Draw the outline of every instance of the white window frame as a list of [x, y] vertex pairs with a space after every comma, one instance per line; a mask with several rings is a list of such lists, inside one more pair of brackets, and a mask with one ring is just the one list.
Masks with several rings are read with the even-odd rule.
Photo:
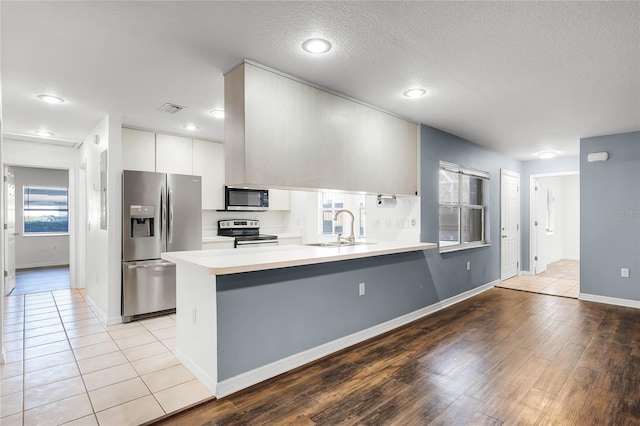
[[[440, 240], [441, 224], [442, 220], [439, 215], [439, 227], [438, 231], [439, 249], [441, 253], [456, 251], [480, 247], [490, 246], [488, 237], [489, 209], [489, 199], [490, 173], [462, 166], [444, 161], [440, 161], [439, 170], [443, 170], [454, 173], [458, 176], [458, 197], [457, 202], [446, 203], [439, 199], [439, 212], [441, 208], [448, 208], [457, 209], [458, 213], [458, 230], [457, 243], [446, 243]], [[481, 211], [481, 230], [482, 240], [469, 242], [463, 242], [462, 234], [463, 230], [463, 211], [470, 210]], [[482, 204], [474, 205], [462, 202], [470, 198], [464, 196], [464, 188], [463, 181], [464, 175], [483, 180], [482, 189]], [[440, 184], [440, 173], [439, 175], [439, 186]]]

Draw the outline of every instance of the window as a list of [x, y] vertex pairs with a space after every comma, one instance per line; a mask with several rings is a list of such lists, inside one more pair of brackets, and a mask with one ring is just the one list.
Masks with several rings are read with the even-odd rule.
[[356, 237], [365, 237], [365, 195], [349, 194], [338, 192], [321, 192], [319, 195], [320, 213], [321, 235], [334, 235], [341, 234], [345, 235], [350, 233], [350, 218], [348, 214], [344, 214], [340, 215], [337, 221], [333, 220], [337, 211], [344, 209], [349, 209], [355, 216], [354, 231]]
[[489, 173], [466, 168], [448, 162], [440, 162], [439, 181], [439, 238], [441, 251], [449, 251], [486, 244], [486, 225], [488, 221], [488, 211]]
[[69, 229], [68, 222], [68, 188], [51, 187], [23, 186], [23, 225], [24, 234], [47, 234], [68, 233]]

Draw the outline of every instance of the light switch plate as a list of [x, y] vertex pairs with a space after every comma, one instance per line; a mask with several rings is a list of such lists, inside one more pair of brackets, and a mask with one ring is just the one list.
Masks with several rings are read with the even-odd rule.
[[629, 268], [621, 268], [621, 277], [625, 278], [629, 278]]

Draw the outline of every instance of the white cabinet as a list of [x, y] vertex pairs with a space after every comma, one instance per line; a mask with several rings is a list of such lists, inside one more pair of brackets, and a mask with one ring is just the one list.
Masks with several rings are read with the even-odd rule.
[[154, 132], [126, 128], [122, 128], [122, 164], [123, 170], [130, 170], [154, 172], [156, 155], [155, 140], [156, 136]]
[[198, 175], [202, 177], [202, 209], [207, 210], [215, 210], [224, 209], [224, 186], [225, 174], [224, 151], [224, 145], [219, 143], [193, 139], [193, 174]]
[[295, 237], [279, 237], [278, 240], [278, 245], [301, 245], [301, 238], [302, 237], [299, 236]]
[[234, 239], [230, 237], [228, 241], [225, 241], [203, 242], [202, 247], [203, 250], [226, 249], [233, 249], [234, 247]]
[[324, 91], [295, 79], [263, 68], [253, 63], [245, 63], [225, 75], [225, 133], [226, 181], [228, 185], [253, 185], [300, 188], [318, 188], [388, 194], [415, 195], [417, 188], [417, 158], [418, 128], [416, 124], [349, 99]]
[[287, 190], [269, 189], [269, 210], [290, 210], [290, 191]]
[[155, 166], [156, 172], [182, 174], [191, 175], [193, 171], [193, 154], [192, 139], [183, 137], [162, 134], [158, 133], [156, 136], [156, 159]]

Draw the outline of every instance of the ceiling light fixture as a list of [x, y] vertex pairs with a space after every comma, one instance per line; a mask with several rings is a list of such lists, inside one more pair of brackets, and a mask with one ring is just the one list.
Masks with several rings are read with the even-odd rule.
[[302, 43], [302, 49], [309, 53], [314, 54], [322, 54], [327, 52], [331, 50], [332, 46], [330, 42], [324, 39], [318, 38], [310, 38]]
[[62, 98], [57, 96], [45, 94], [40, 94], [42, 95], [37, 95], [37, 98], [42, 101], [49, 103], [54, 104], [64, 103], [66, 101]]
[[200, 129], [200, 127], [195, 124], [191, 123], [189, 123], [182, 126], [183, 128], [190, 131], [194, 131]]
[[218, 108], [212, 110], [210, 110], [209, 113], [212, 116], [216, 118], [221, 119], [225, 117], [225, 113], [224, 109]]
[[556, 157], [558, 153], [557, 151], [542, 151], [535, 154], [541, 159], [550, 159]]
[[422, 88], [412, 88], [403, 92], [403, 96], [410, 98], [415, 98], [424, 96], [426, 94], [426, 90]]
[[42, 137], [51, 137], [55, 135], [54, 133], [48, 131], [42, 130], [38, 130], [33, 132], [35, 134]]

